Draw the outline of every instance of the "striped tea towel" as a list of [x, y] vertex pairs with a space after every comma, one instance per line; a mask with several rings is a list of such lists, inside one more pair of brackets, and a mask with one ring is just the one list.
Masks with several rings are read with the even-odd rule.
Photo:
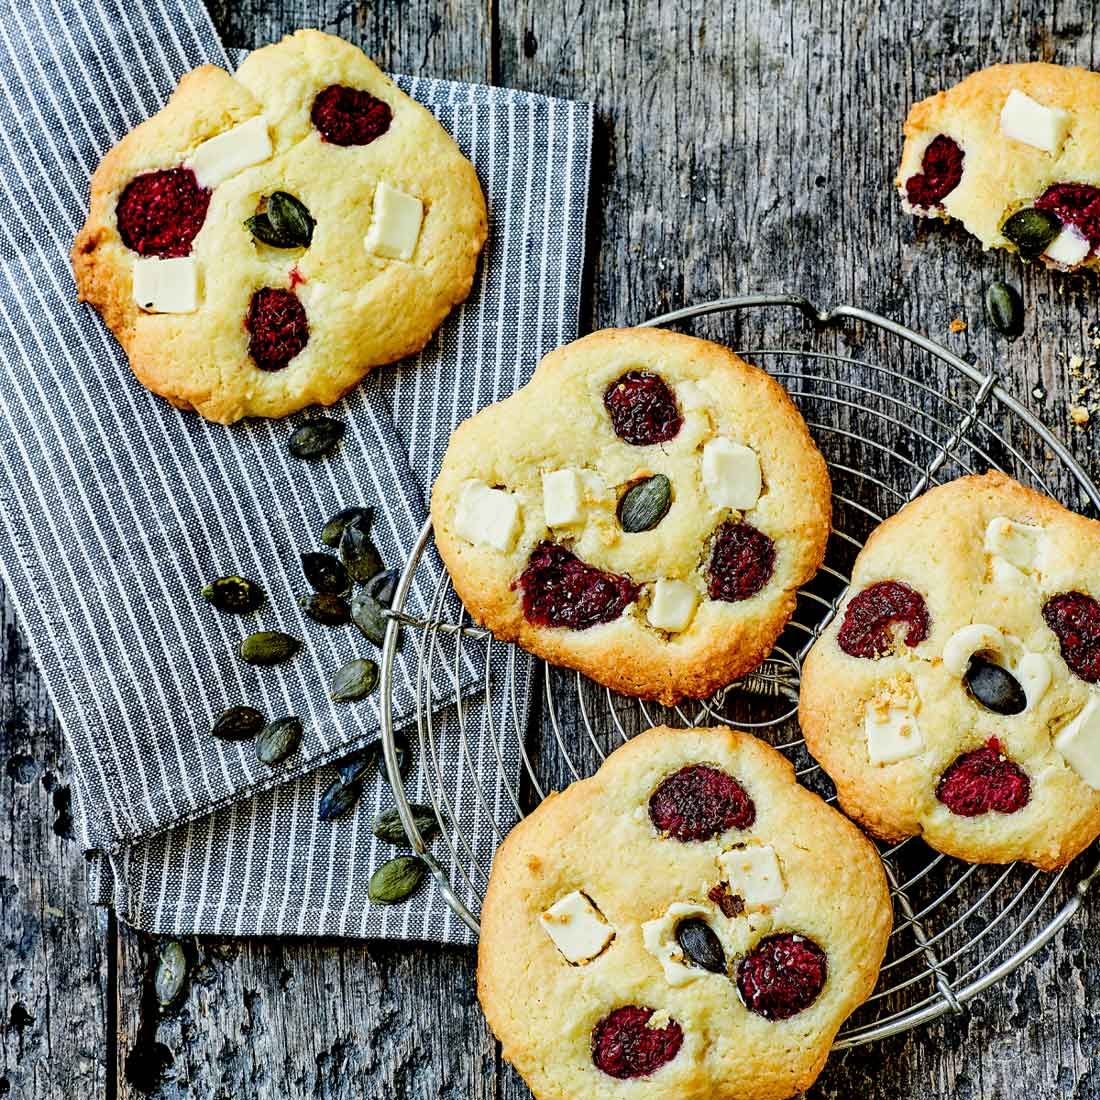
[[[103, 852], [98, 890], [127, 920], [154, 931], [463, 937], [432, 888], [398, 911], [373, 912], [364, 899], [370, 870], [393, 851], [377, 851], [368, 824], [389, 790], [379, 780], [353, 816], [336, 823], [317, 822], [317, 797], [333, 774], [325, 765], [378, 735], [376, 702], [337, 708], [327, 700], [327, 678], [342, 661], [368, 648], [351, 630], [322, 629], [304, 620], [293, 597], [303, 589], [296, 556], [318, 546], [319, 525], [349, 502], [376, 504], [375, 538], [388, 564], [403, 562], [426, 515], [424, 502], [451, 428], [478, 408], [523, 384], [541, 353], [576, 334], [591, 130], [589, 107], [519, 93], [405, 77], [402, 86], [432, 109], [477, 166], [490, 204], [490, 243], [472, 294], [415, 362], [377, 374], [334, 410], [349, 428], [337, 458], [306, 468], [286, 456], [285, 441], [298, 419], [224, 427], [178, 412], [140, 388], [97, 316], [76, 304], [66, 252], [83, 218], [90, 175], [103, 151], [162, 104], [182, 73], [206, 60], [230, 67], [205, 10], [196, 0], [36, 0], [0, 9], [0, 347], [0, 567], [67, 734], [84, 843]], [[211, 719], [227, 705], [245, 700], [274, 715], [297, 712], [309, 731], [298, 757], [273, 773], [255, 761], [251, 746], [218, 743], [209, 734]], [[270, 600], [252, 621], [218, 616], [197, 597], [203, 581], [234, 570], [262, 579]], [[284, 629], [308, 641], [295, 663], [266, 671], [243, 666], [232, 652], [241, 635], [259, 627]], [[395, 714], [406, 723], [413, 712], [414, 654], [403, 651], [395, 673]], [[432, 685], [440, 704], [484, 674], [467, 659], [457, 681]], [[441, 567], [434, 557], [410, 609], [424, 609]], [[489, 824], [471, 818], [473, 844], [492, 845]]]

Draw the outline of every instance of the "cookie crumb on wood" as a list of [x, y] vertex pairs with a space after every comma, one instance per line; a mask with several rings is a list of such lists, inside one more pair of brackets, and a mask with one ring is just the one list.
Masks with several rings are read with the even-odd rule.
[[966, 331], [968, 326], [966, 322], [960, 318], [953, 318], [949, 324], [949, 329], [951, 333], [958, 334]]

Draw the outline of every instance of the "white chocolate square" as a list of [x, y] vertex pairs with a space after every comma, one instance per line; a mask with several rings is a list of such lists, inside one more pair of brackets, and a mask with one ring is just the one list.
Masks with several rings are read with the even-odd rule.
[[1100, 696], [1093, 695], [1083, 709], [1055, 736], [1054, 747], [1085, 783], [1094, 789], [1100, 790]]
[[615, 929], [586, 895], [579, 891], [574, 891], [560, 899], [539, 917], [539, 923], [566, 960], [575, 965], [584, 965], [600, 955], [615, 936]]
[[1025, 572], [1034, 568], [1039, 549], [1039, 544], [1044, 532], [1040, 526], [1015, 522], [1004, 516], [997, 516], [990, 520], [986, 528], [984, 539], [984, 548], [987, 553], [1001, 557]]
[[544, 515], [547, 525], [552, 528], [574, 524], [582, 521], [584, 506], [584, 488], [579, 472], [571, 467], [542, 474]]
[[135, 259], [132, 271], [132, 294], [134, 300], [142, 310], [152, 313], [192, 313], [198, 308], [198, 268], [193, 256], [168, 258], [150, 257], [139, 257]]
[[786, 889], [779, 860], [774, 848], [769, 845], [750, 844], [723, 852], [718, 858], [720, 869], [732, 892], [740, 896], [748, 906], [772, 906], [783, 897]]
[[875, 765], [892, 764], [920, 753], [924, 747], [924, 741], [916, 717], [908, 707], [881, 706], [871, 702], [866, 705], [864, 725], [869, 761]]
[[376, 187], [373, 201], [372, 218], [364, 243], [367, 250], [382, 257], [407, 261], [412, 259], [420, 233], [423, 217], [423, 204], [420, 199], [390, 186], [384, 181], [379, 181]]
[[486, 545], [506, 554], [513, 548], [521, 528], [521, 510], [519, 502], [514, 495], [506, 490], [490, 488], [484, 481], [470, 480], [464, 484], [457, 501], [454, 518], [455, 531], [464, 539], [478, 545]]
[[1043, 253], [1048, 259], [1067, 267], [1072, 267], [1078, 264], [1088, 256], [1091, 247], [1088, 240], [1073, 227], [1066, 224]]
[[702, 466], [703, 483], [711, 502], [718, 508], [730, 508], [742, 511], [752, 508], [758, 502], [762, 489], [762, 477], [759, 458], [752, 449], [726, 438], [720, 437], [706, 443], [703, 449]]
[[246, 168], [267, 160], [272, 156], [273, 148], [266, 119], [259, 115], [200, 144], [189, 159], [188, 164], [195, 174], [197, 182], [204, 188], [212, 188]]
[[1024, 93], [1014, 89], [1009, 94], [1002, 108], [1000, 116], [1000, 129], [1005, 136], [1040, 149], [1052, 155], [1058, 155], [1068, 135], [1073, 117], [1066, 111], [1041, 104]]
[[651, 602], [647, 612], [647, 619], [652, 626], [670, 632], [681, 632], [689, 626], [694, 616], [700, 595], [696, 588], [690, 584], [679, 580], [661, 579], [655, 583]]

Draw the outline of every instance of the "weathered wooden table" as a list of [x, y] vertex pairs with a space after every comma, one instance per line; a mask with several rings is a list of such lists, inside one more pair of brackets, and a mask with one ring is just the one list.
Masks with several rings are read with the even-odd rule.
[[[633, 322], [685, 302], [749, 291], [800, 291], [826, 302], [852, 301], [924, 330], [960, 353], [1002, 371], [1007, 387], [1060, 432], [1096, 477], [1098, 430], [1071, 430], [1067, 413], [1074, 386], [1066, 359], [1086, 346], [1085, 326], [1099, 317], [1093, 284], [1025, 270], [1004, 255], [985, 255], [960, 232], [915, 228], [901, 213], [890, 185], [908, 103], [999, 60], [1043, 59], [1095, 67], [1100, 58], [1093, 6], [1083, 1], [961, 0], [945, 7], [916, 0], [824, 2], [663, 0], [549, 5], [522, 0], [378, 0], [213, 0], [212, 11], [228, 45], [252, 48], [301, 26], [317, 26], [358, 42], [386, 67], [593, 100], [598, 110], [587, 302], [582, 328]], [[158, 1024], [146, 980], [154, 944], [88, 908], [61, 738], [24, 640], [5, 603], [0, 654], [0, 1098], [206, 1098], [525, 1097], [530, 1094], [500, 1058], [475, 1002], [471, 951], [336, 942], [201, 942], [185, 1006]], [[967, 1014], [832, 1060], [812, 1097], [992, 1099], [1100, 1098], [1099, 1022], [1090, 987], [1099, 979], [1100, 918], [1094, 905], [1021, 970], [971, 1005]], [[1030, 309], [1025, 337], [1010, 345], [989, 329], [981, 311], [984, 287], [1004, 276], [1020, 288]], [[955, 317], [970, 322], [964, 333], [948, 332]]]

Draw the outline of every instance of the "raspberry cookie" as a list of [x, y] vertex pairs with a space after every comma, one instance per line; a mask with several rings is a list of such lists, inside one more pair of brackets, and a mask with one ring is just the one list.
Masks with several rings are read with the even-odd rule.
[[850, 591], [835, 620], [806, 658], [799, 715], [808, 747], [836, 783], [842, 808], [873, 832], [889, 841], [920, 833], [933, 848], [965, 860], [1001, 863], [1019, 859], [1048, 870], [1063, 866], [1100, 834], [1100, 523], [1081, 517], [999, 473], [967, 477], [928, 492], [877, 528], [856, 561]]
[[166, 107], [111, 149], [93, 176], [89, 218], [73, 244], [72, 259], [79, 296], [96, 307], [123, 346], [139, 381], [177, 406], [226, 424], [249, 415], [279, 417], [314, 403], [331, 404], [373, 368], [421, 350], [452, 307], [468, 295], [486, 231], [486, 207], [475, 171], [430, 113], [402, 93], [357, 47], [316, 31], [301, 31], [250, 55], [234, 76], [208, 65], [185, 76]]
[[1007, 248], [1060, 270], [1097, 266], [1100, 243], [1100, 164], [1095, 153], [1100, 149], [1100, 74], [1043, 63], [1001, 64], [971, 75], [956, 86], [912, 106], [904, 127], [905, 142], [897, 183], [906, 211], [922, 217], [956, 218], [988, 248]]
[[523, 390], [465, 422], [453, 435], [432, 495], [434, 535], [457, 591], [474, 617], [497, 635], [559, 665], [569, 666], [618, 691], [672, 703], [684, 697], [704, 697], [760, 664], [793, 612], [798, 587], [814, 575], [822, 560], [830, 528], [830, 484], [825, 464], [795, 406], [774, 379], [716, 344], [656, 328], [600, 331], [548, 354]]
[[852, 824], [795, 781], [791, 764], [775, 750], [746, 733], [724, 730], [651, 729], [615, 751], [594, 776], [550, 797], [512, 831], [496, 855], [482, 911], [478, 972], [479, 999], [504, 1052], [540, 1100], [608, 1100], [624, 1096], [669, 1100], [781, 1100], [809, 1087], [820, 1071], [840, 1024], [871, 994], [893, 921], [883, 866], [873, 846]]

